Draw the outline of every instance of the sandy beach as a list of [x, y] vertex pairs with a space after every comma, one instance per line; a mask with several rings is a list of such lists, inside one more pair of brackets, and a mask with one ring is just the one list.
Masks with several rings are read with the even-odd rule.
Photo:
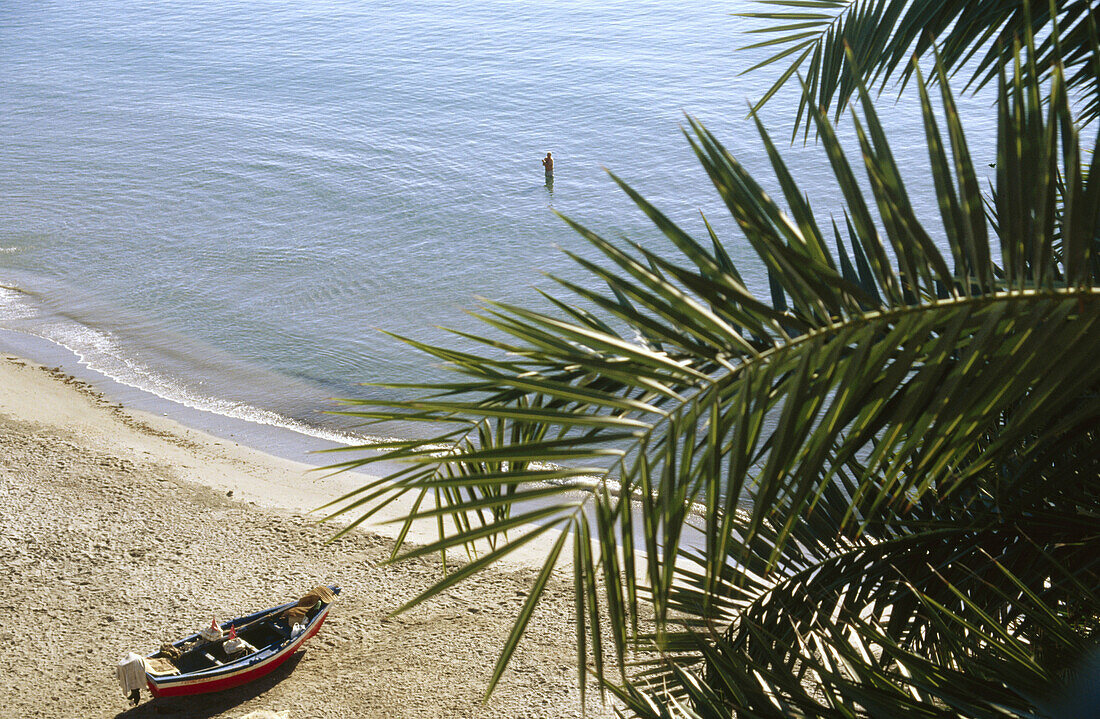
[[[385, 566], [395, 528], [376, 525], [327, 545], [336, 528], [304, 513], [357, 484], [355, 477], [326, 478], [310, 469], [109, 401], [80, 380], [13, 356], [0, 358], [0, 557], [8, 576], [0, 586], [0, 638], [2, 715], [16, 717], [243, 717], [262, 710], [288, 717], [580, 717], [568, 583], [559, 579], [535, 617], [503, 681], [487, 704], [481, 702], [495, 659], [534, 576], [533, 555], [521, 557], [395, 619], [386, 616], [442, 574], [437, 558]], [[206, 698], [148, 701], [130, 710], [114, 677], [114, 663], [129, 651], [146, 652], [208, 624], [212, 614], [225, 619], [286, 601], [319, 583], [340, 585], [344, 590], [326, 625], [287, 666], [263, 681]], [[590, 699], [589, 716], [611, 714]]]

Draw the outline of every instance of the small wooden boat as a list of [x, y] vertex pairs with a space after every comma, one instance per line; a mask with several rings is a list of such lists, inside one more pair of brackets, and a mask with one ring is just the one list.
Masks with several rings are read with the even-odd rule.
[[299, 600], [218, 624], [214, 622], [207, 629], [162, 647], [160, 651], [145, 657], [133, 654], [118, 665], [118, 676], [124, 691], [135, 704], [140, 700], [140, 689], [144, 684], [155, 697], [187, 696], [231, 689], [263, 677], [280, 666], [320, 629], [340, 588], [322, 586], [314, 589]]

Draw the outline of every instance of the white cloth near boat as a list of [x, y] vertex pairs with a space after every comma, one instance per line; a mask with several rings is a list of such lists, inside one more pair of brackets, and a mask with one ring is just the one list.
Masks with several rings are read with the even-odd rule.
[[119, 662], [116, 668], [116, 674], [125, 696], [131, 696], [134, 691], [146, 688], [146, 671], [143, 657], [132, 652]]

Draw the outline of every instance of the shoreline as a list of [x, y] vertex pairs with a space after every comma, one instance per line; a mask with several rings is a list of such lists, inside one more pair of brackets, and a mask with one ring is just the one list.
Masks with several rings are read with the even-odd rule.
[[[155, 416], [170, 416], [181, 425], [245, 445], [264, 453], [315, 466], [324, 466], [320, 450], [349, 446], [350, 436], [337, 438], [338, 430], [303, 425], [291, 419], [275, 415], [281, 421], [271, 422], [234, 416], [206, 407], [191, 405], [115, 378], [94, 367], [76, 351], [50, 338], [14, 329], [0, 328], [0, 354], [10, 354], [46, 367], [55, 367], [90, 385], [110, 401], [123, 405], [132, 411], [140, 411]], [[332, 410], [339, 407], [334, 400]]]
[[[267, 454], [239, 442], [185, 426], [173, 418], [123, 406], [87, 380], [5, 353], [0, 361], [0, 557], [12, 570], [12, 580], [0, 592], [0, 604], [11, 616], [0, 632], [14, 668], [0, 683], [12, 711], [21, 716], [142, 717], [167, 712], [183, 716], [240, 717], [254, 710], [290, 711], [289, 716], [531, 716], [580, 716], [568, 584], [557, 577], [502, 683], [487, 705], [480, 703], [492, 666], [531, 581], [540, 552], [536, 547], [396, 618], [386, 616], [442, 575], [436, 556], [386, 566], [398, 526], [379, 523], [399, 514], [398, 509], [330, 544], [337, 527], [302, 514], [362, 483], [364, 475], [324, 476], [307, 464]], [[113, 677], [113, 663], [130, 650], [145, 652], [200, 625], [212, 611], [225, 618], [282, 602], [321, 582], [340, 584], [345, 590], [330, 619], [291, 672], [265, 684], [193, 700], [185, 707], [147, 701], [130, 712]], [[420, 543], [434, 537], [434, 525], [409, 537]], [[592, 716], [605, 715], [598, 701], [587, 709]]]
[[[0, 331], [0, 412], [58, 427], [74, 424], [90, 429], [110, 416], [114, 423], [93, 434], [101, 445], [118, 444], [177, 464], [186, 470], [188, 480], [221, 492], [234, 492], [234, 498], [270, 510], [303, 514], [319, 524], [326, 515], [323, 505], [383, 475], [351, 471], [332, 473], [323, 468], [344, 458], [323, 451], [348, 446], [282, 427], [274, 427], [184, 406], [175, 401], [115, 382], [82, 364], [50, 366], [7, 350], [11, 345]], [[394, 540], [400, 533], [401, 523], [393, 522], [412, 509], [412, 501], [396, 501], [358, 527]], [[501, 559], [506, 566], [539, 568], [550, 539], [544, 538]], [[424, 520], [412, 526], [406, 540], [412, 544], [425, 544], [438, 540], [436, 524]], [[358, 515], [351, 513], [320, 525], [334, 535]], [[33, 337], [38, 342], [78, 358], [70, 351], [42, 338]], [[10, 372], [12, 364], [38, 371], [16, 376]], [[69, 392], [79, 393], [85, 401], [77, 401]], [[394, 467], [381, 464], [373, 466], [388, 471]], [[18, 404], [25, 403], [26, 410], [19, 411]]]
[[[124, 384], [92, 368], [72, 350], [49, 339], [9, 329], [0, 329], [0, 358], [6, 357], [34, 365], [87, 393], [102, 404], [112, 406], [163, 435], [184, 437], [186, 441], [211, 449], [217, 447], [268, 468], [275, 480], [258, 483], [247, 479], [237, 483], [247, 492], [245, 499], [271, 509], [301, 512], [320, 522], [328, 510], [314, 511], [348, 492], [399, 468], [395, 464], [381, 463], [369, 466], [378, 472], [349, 471], [326, 474], [325, 467], [345, 460], [350, 455], [329, 453], [353, 446], [281, 425], [274, 425], [225, 415], [212, 410], [192, 407], [132, 385]], [[393, 522], [412, 510], [412, 501], [398, 500], [359, 526], [395, 540], [403, 524]], [[505, 566], [541, 568], [546, 551], [551, 547], [558, 530], [550, 530], [547, 536], [518, 549], [498, 561]], [[412, 544], [425, 544], [438, 540], [436, 524], [424, 519], [409, 530], [406, 540]], [[206, 472], [194, 480], [217, 490], [237, 490], [217, 472]], [[353, 511], [328, 523], [333, 535], [357, 516]]]

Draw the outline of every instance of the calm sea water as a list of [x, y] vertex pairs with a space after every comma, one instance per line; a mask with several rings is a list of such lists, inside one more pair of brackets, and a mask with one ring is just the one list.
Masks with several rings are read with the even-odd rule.
[[[751, 42], [749, 22], [730, 15], [753, 7], [747, 0], [525, 2], [520, 0], [361, 2], [68, 0], [0, 3], [0, 327], [31, 333], [72, 349], [92, 368], [121, 382], [195, 407], [272, 424], [338, 428], [328, 397], [375, 393], [357, 383], [424, 380], [442, 372], [379, 329], [433, 342], [445, 339], [437, 324], [471, 330], [474, 296], [530, 302], [548, 273], [583, 278], [560, 250], [588, 251], [551, 207], [613, 238], [625, 236], [661, 247], [663, 242], [602, 171], [610, 167], [691, 230], [701, 232], [698, 210], [708, 213], [753, 285], [766, 294], [765, 279], [678, 131], [685, 112], [701, 117], [759, 177], [771, 179], [745, 105], [768, 87], [775, 71], [740, 74], [764, 55], [734, 50]], [[889, 99], [885, 119], [924, 217], [936, 219], [915, 103]], [[798, 146], [788, 151], [789, 162], [823, 218], [839, 205], [819, 148]], [[963, 102], [978, 166], [993, 160], [993, 115], [981, 98]], [[797, 96], [793, 85], [770, 104], [765, 116], [783, 145]], [[540, 159], [549, 149], [558, 161], [553, 190], [545, 186]]]

